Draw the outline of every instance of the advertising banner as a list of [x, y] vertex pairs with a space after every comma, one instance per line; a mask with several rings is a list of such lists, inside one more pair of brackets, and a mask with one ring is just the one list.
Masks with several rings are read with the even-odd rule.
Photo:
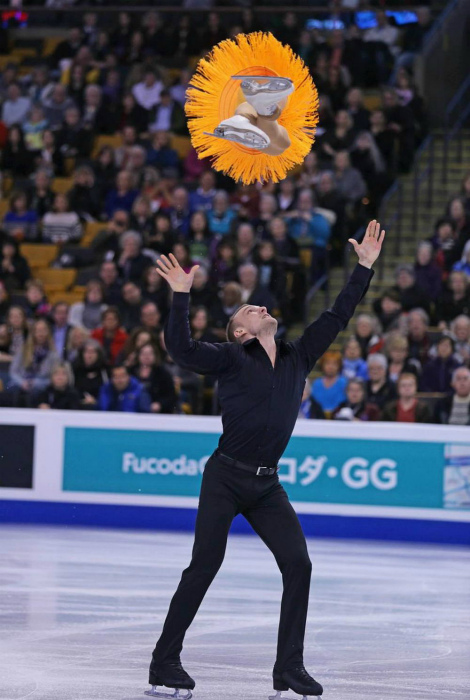
[[2, 425], [0, 427], [0, 488], [9, 488], [32, 489], [33, 483], [33, 468], [34, 440], [35, 430], [34, 426], [18, 425]]
[[[394, 506], [416, 508], [470, 508], [470, 445], [378, 439], [372, 440], [330, 437], [293, 436], [280, 463], [279, 477], [293, 501], [302, 503], [329, 503], [374, 506]], [[217, 446], [219, 433], [101, 429], [97, 428], [65, 427], [63, 490], [70, 492], [86, 492], [197, 497], [205, 463]]]

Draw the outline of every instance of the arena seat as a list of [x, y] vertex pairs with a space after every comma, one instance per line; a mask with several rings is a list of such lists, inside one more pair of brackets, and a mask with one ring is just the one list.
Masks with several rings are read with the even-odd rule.
[[7, 199], [4, 199], [0, 200], [0, 219], [4, 219], [3, 218], [9, 209], [9, 202]]
[[66, 291], [56, 289], [48, 292], [48, 298], [51, 304], [55, 304], [58, 302], [64, 302], [71, 305], [72, 304], [83, 301], [83, 293], [74, 290]]
[[311, 249], [307, 248], [303, 248], [305, 249], [300, 249], [299, 254], [300, 259], [302, 266], [306, 268], [306, 269], [310, 269], [312, 262], [312, 253]]
[[100, 150], [105, 146], [109, 146], [114, 149], [121, 147], [122, 143], [122, 138], [120, 134], [106, 135], [101, 134], [96, 137], [92, 153], [92, 158], [96, 158]]
[[19, 57], [12, 54], [7, 54], [9, 55], [0, 55], [0, 70], [2, 70], [3, 71], [8, 64], [13, 63], [19, 64], [20, 63], [20, 59]]
[[3, 176], [2, 185], [3, 195], [8, 195], [11, 191], [13, 187], [13, 182], [14, 182], [12, 177], [8, 175]]
[[84, 234], [80, 242], [80, 247], [88, 247], [92, 242], [96, 236], [105, 226], [105, 222], [86, 222], [84, 230]]
[[171, 146], [177, 153], [180, 159], [183, 160], [186, 158], [191, 148], [191, 141], [189, 137], [184, 136], [172, 135], [171, 140]]
[[46, 290], [54, 291], [55, 290], [68, 290], [73, 284], [76, 278], [76, 269], [66, 269], [40, 268], [35, 272], [36, 277], [44, 283]]
[[17, 48], [13, 49], [11, 55], [18, 58], [20, 62], [27, 58], [37, 58], [37, 50], [32, 47], [25, 47], [23, 48]]
[[48, 56], [52, 54], [56, 48], [58, 44], [64, 40], [64, 36], [53, 36], [45, 38], [43, 46], [43, 50], [42, 52], [43, 56]]
[[66, 193], [73, 187], [73, 182], [72, 178], [58, 177], [53, 180], [51, 187], [52, 191], [57, 194], [60, 193]]
[[20, 247], [20, 252], [27, 260], [31, 268], [47, 268], [53, 260], [57, 257], [59, 246], [52, 244], [44, 244], [22, 243]]

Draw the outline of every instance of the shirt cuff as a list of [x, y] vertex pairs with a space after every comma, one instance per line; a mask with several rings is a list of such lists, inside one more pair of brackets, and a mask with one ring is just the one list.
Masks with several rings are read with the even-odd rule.
[[173, 295], [172, 306], [176, 308], [184, 309], [189, 307], [189, 300], [190, 296], [189, 292], [174, 292]]
[[364, 283], [364, 284], [370, 281], [374, 275], [375, 271], [362, 265], [359, 263], [357, 263], [350, 277], [350, 281], [355, 282]]

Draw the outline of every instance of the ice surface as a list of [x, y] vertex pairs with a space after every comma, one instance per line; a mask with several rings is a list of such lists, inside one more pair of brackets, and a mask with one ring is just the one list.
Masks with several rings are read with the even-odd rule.
[[[0, 531], [0, 699], [5, 700], [144, 700], [150, 655], [181, 572], [189, 561], [193, 535], [84, 529], [1, 526]], [[470, 551], [463, 548], [319, 540], [309, 540], [313, 574], [305, 656], [306, 667], [324, 686], [324, 700], [470, 699]], [[274, 658], [281, 589], [280, 576], [271, 555], [256, 537], [230, 537], [226, 560], [187, 636], [182, 661], [197, 683], [193, 700], [266, 700], [272, 691], [270, 674]]]

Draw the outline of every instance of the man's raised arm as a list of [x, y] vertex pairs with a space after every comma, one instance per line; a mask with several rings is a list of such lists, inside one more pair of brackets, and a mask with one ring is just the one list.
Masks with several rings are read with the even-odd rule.
[[372, 265], [379, 256], [385, 235], [385, 231], [380, 232], [380, 224], [374, 220], [369, 224], [361, 244], [353, 239], [349, 239], [358, 255], [359, 261], [352, 273], [348, 282], [338, 296], [332, 308], [322, 313], [319, 318], [306, 328], [303, 335], [297, 340], [293, 344], [305, 358], [308, 368], [308, 372], [312, 370], [315, 363], [324, 353], [334, 340], [340, 331], [344, 330], [354, 313], [357, 306], [366, 293], [374, 273], [371, 269]]
[[157, 262], [159, 274], [167, 281], [173, 291], [173, 300], [165, 330], [165, 344], [173, 360], [183, 367], [199, 373], [210, 373], [217, 374], [228, 369], [233, 361], [233, 351], [230, 343], [211, 343], [196, 341], [192, 339], [189, 321], [189, 294], [195, 272], [199, 266], [193, 266], [189, 273], [185, 273], [174, 256], [171, 252], [168, 259], [164, 254]]

